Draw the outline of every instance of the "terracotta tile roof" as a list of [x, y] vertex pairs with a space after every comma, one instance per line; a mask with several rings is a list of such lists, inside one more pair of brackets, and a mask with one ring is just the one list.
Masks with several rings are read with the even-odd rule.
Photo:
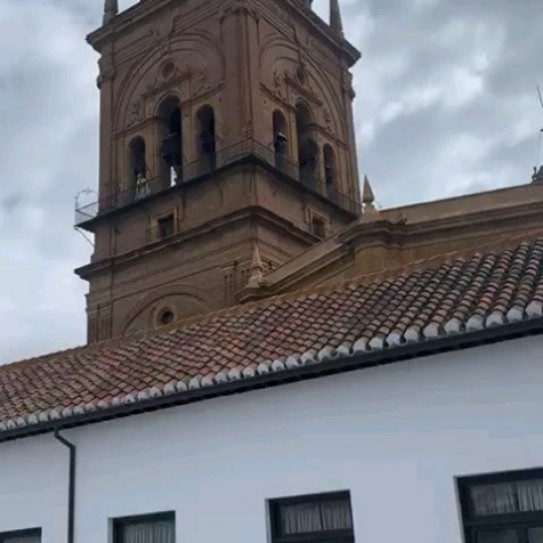
[[81, 414], [108, 409], [112, 407], [277, 371], [285, 371], [303, 365], [397, 346], [543, 316], [543, 238], [487, 253], [468, 256], [452, 255], [445, 259], [424, 262], [386, 276], [361, 278], [338, 285], [280, 297], [183, 323], [157, 333], [72, 350], [0, 367], [0, 432]]

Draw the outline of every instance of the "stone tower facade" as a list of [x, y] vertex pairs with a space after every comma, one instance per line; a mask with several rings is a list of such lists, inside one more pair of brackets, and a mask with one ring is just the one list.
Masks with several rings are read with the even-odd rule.
[[359, 215], [360, 201], [352, 107], [354, 95], [350, 70], [360, 55], [343, 37], [337, 2], [332, 0], [330, 26], [312, 12], [309, 0], [143, 0], [120, 14], [115, 0], [106, 0], [103, 26], [88, 36], [89, 43], [100, 53], [100, 158], [98, 202], [78, 209], [77, 225], [95, 234], [95, 249], [89, 264], [75, 271], [90, 284], [87, 302], [89, 343], [169, 324], [170, 322], [236, 304], [236, 293], [246, 286], [256, 268], [265, 270], [279, 266], [329, 234], [352, 222]]

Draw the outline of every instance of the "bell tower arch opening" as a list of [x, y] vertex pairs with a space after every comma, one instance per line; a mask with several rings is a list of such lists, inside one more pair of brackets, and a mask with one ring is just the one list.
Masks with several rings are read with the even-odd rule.
[[213, 108], [208, 105], [203, 105], [198, 111], [196, 115], [197, 125], [197, 141], [198, 157], [202, 165], [202, 173], [206, 173], [212, 171], [216, 168], [216, 129], [215, 114]]
[[181, 106], [178, 98], [174, 96], [168, 96], [159, 105], [157, 118], [159, 178], [161, 186], [166, 188], [182, 181], [183, 177], [183, 157], [182, 124]]
[[280, 170], [284, 170], [288, 161], [289, 155], [288, 151], [287, 122], [285, 116], [281, 111], [275, 110], [273, 114], [273, 145], [275, 157], [275, 165]]
[[146, 149], [146, 143], [142, 136], [135, 136], [130, 142], [128, 148], [128, 153], [129, 171], [128, 175], [129, 183], [129, 191], [132, 198], [137, 198], [141, 197], [140, 190], [143, 186], [147, 176]]

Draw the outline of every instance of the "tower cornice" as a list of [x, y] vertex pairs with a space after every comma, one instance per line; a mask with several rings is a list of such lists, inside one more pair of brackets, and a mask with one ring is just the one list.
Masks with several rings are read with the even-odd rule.
[[[105, 44], [115, 37], [127, 30], [143, 18], [158, 12], [172, 4], [176, 0], [139, 0], [141, 1], [115, 16], [108, 19], [108, 22], [99, 28], [88, 34], [87, 41], [97, 52], [101, 53]], [[346, 59], [348, 66], [353, 66], [362, 56], [359, 50], [342, 36], [337, 34], [331, 27], [316, 14], [302, 5], [296, 0], [277, 0], [277, 4], [309, 23], [330, 46], [339, 50]], [[277, 8], [275, 1], [264, 5], [253, 0], [225, 0], [222, 4], [220, 14], [222, 15], [229, 12], [243, 10], [257, 13], [261, 8], [273, 10]], [[207, 2], [206, 7], [211, 3]]]

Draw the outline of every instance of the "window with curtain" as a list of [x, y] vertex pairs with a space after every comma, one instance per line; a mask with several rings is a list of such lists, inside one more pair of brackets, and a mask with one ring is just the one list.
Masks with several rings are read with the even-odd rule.
[[31, 530], [22, 530], [14, 532], [4, 533], [0, 533], [0, 543], [41, 543], [41, 530], [37, 529]]
[[543, 543], [543, 470], [528, 470], [521, 472], [512, 472], [459, 479], [459, 486], [463, 519], [466, 536], [466, 543]]
[[337, 543], [349, 543], [354, 542], [353, 524], [352, 517], [350, 496], [348, 492], [337, 492], [339, 493], [313, 495], [279, 499], [270, 501], [270, 515], [273, 543], [296, 543], [296, 541], [314, 542], [323, 541]]
[[134, 517], [115, 520], [114, 525], [114, 543], [175, 543], [175, 516], [173, 512], [153, 515]]

